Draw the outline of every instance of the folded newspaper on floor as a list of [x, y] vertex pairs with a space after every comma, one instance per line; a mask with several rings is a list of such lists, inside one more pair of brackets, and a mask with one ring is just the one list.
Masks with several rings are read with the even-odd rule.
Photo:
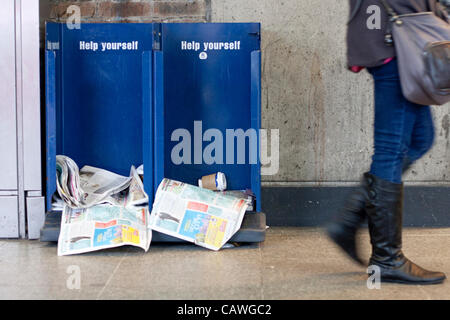
[[56, 201], [54, 205], [56, 209], [62, 208], [62, 215], [60, 233], [58, 243], [58, 255], [70, 255], [126, 245], [138, 246], [147, 251], [150, 245], [152, 232], [148, 225], [149, 221], [148, 197], [144, 190], [143, 184], [133, 166], [129, 177], [124, 177], [102, 169], [86, 166], [79, 171], [74, 161], [64, 156], [57, 156], [57, 175], [58, 193], [64, 202]]
[[161, 183], [158, 188], [150, 217], [149, 227], [154, 230], [165, 234], [191, 242], [203, 247], [214, 250], [218, 250], [229, 241], [232, 236], [240, 229], [245, 212], [248, 205], [244, 198], [217, 193], [213, 191], [176, 181], [168, 179], [164, 179]]

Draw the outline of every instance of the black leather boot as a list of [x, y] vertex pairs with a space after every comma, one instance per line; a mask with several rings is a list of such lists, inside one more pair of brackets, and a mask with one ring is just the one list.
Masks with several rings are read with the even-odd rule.
[[348, 197], [344, 206], [332, 219], [332, 220], [326, 227], [326, 233], [348, 256], [360, 265], [364, 265], [364, 264], [358, 253], [358, 250], [356, 242], [356, 235], [357, 231], [366, 218], [365, 206], [368, 199], [367, 189], [364, 178], [360, 187]]
[[373, 175], [366, 173], [365, 178], [368, 188], [368, 194], [369, 200], [366, 206], [366, 212], [368, 216], [370, 237], [372, 246], [372, 255], [370, 259], [369, 266], [375, 265], [380, 268], [381, 282], [392, 282], [408, 284], [433, 284], [442, 283], [446, 277], [442, 272], [434, 272], [423, 269], [406, 258], [402, 252], [402, 224], [403, 202], [403, 184], [396, 184], [380, 179]]
[[[342, 209], [333, 217], [331, 222], [326, 225], [326, 233], [349, 257], [359, 264], [364, 265], [362, 258], [359, 256], [356, 241], [356, 234], [358, 230], [367, 217], [366, 210], [366, 204], [369, 199], [368, 196], [368, 186], [366, 180], [366, 175], [364, 173], [360, 187], [347, 198], [346, 203]], [[402, 173], [405, 174], [411, 167], [414, 162], [405, 157], [403, 163]]]

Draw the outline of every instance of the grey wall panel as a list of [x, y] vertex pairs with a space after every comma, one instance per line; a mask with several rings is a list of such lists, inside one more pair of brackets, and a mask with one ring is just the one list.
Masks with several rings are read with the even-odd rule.
[[24, 187], [25, 191], [32, 190], [41, 190], [42, 186], [41, 177], [41, 141], [40, 118], [40, 71], [39, 48], [39, 0], [27, 0], [22, 6], [22, 28], [22, 79], [26, 80], [22, 82], [23, 120], [24, 176]]
[[16, 238], [19, 236], [18, 219], [18, 196], [4, 196], [0, 198], [0, 238]]
[[18, 195], [18, 191], [16, 190], [0, 190], [0, 197], [5, 196], [16, 196]]
[[17, 189], [17, 158], [16, 135], [15, 78], [15, 21], [14, 0], [2, 0], [0, 12], [0, 47], [0, 189], [6, 189], [8, 190]]
[[44, 224], [45, 220], [45, 202], [44, 197], [27, 197], [26, 203], [27, 215], [28, 239], [39, 239], [40, 235], [40, 230]]

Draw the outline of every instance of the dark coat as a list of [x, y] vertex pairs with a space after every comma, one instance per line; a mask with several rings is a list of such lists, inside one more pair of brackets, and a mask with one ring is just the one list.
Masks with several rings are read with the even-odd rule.
[[[382, 65], [387, 58], [395, 57], [395, 49], [386, 45], [384, 41], [389, 18], [380, 0], [362, 0], [362, 4], [354, 18], [349, 22], [347, 30], [347, 57], [349, 66], [353, 66], [372, 67]], [[447, 16], [442, 7], [438, 4], [436, 0], [388, 0], [389, 5], [395, 10], [397, 14], [402, 14], [432, 11], [442, 18], [447, 20]], [[381, 29], [369, 29], [367, 26], [367, 21], [374, 13], [368, 12], [368, 8], [373, 5], [377, 5], [381, 10]], [[358, 0], [350, 0], [350, 14], [354, 11]]]

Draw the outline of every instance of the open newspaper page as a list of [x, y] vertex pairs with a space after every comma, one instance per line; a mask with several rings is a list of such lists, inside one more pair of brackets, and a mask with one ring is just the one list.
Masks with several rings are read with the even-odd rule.
[[150, 228], [157, 231], [191, 242], [203, 247], [217, 251], [240, 229], [245, 212], [248, 205], [246, 201], [240, 197], [225, 195], [216, 192], [180, 182], [168, 179], [164, 179], [159, 186], [155, 198], [150, 218]]
[[84, 166], [80, 172], [80, 186], [84, 193], [83, 203], [86, 208], [109, 199], [106, 199], [113, 194], [117, 194], [126, 189], [127, 189], [130, 184], [132, 177], [126, 177], [101, 169], [89, 166]]
[[62, 215], [61, 229], [58, 242], [58, 256], [83, 253], [103, 249], [116, 247], [126, 245], [131, 245], [139, 247], [147, 251], [150, 245], [152, 233], [148, 226], [149, 218], [148, 206], [136, 207], [125, 207], [115, 206], [108, 204], [103, 204], [85, 208], [75, 209], [65, 205]]
[[[130, 173], [129, 181], [126, 185], [126, 189], [120, 190], [120, 188], [116, 191], [110, 191], [114, 193], [110, 194], [108, 190], [108, 194], [103, 200], [99, 200], [99, 203], [108, 203], [113, 205], [122, 206], [133, 206], [146, 204], [150, 203], [147, 194], [145, 193], [143, 184], [134, 166], [132, 166]], [[82, 172], [85, 168], [87, 167], [83, 167]]]

